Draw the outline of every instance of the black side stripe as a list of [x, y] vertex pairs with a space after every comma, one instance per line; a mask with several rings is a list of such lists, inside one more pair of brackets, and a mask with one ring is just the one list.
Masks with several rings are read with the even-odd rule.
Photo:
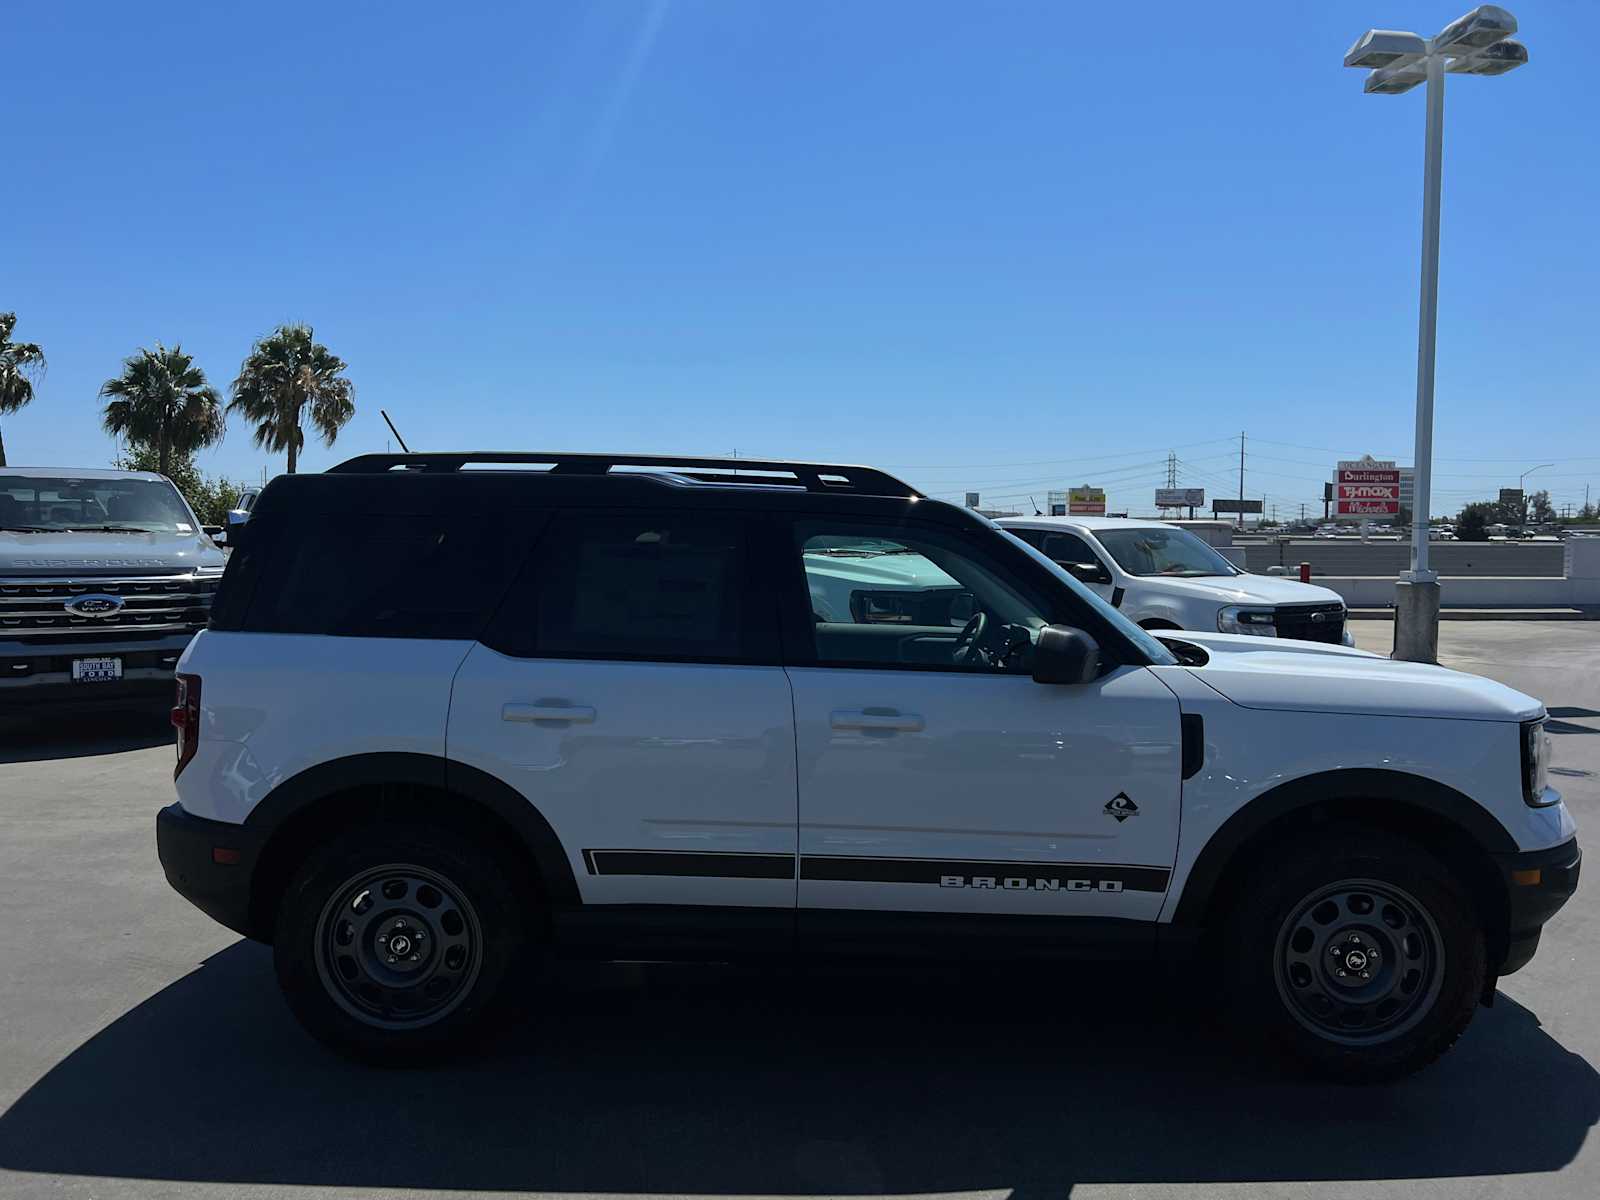
[[[802, 880], [944, 885], [949, 877], [1067, 881], [1075, 879], [1120, 884], [1123, 891], [1165, 893], [1171, 873], [1167, 868], [1116, 864], [891, 858], [807, 855], [800, 860]], [[678, 851], [609, 849], [585, 849], [583, 856], [589, 875], [614, 875], [760, 879], [795, 879], [795, 858], [789, 855], [746, 852]]]
[[801, 877], [808, 880], [926, 884], [941, 886], [947, 876], [1057, 880], [1078, 879], [1121, 884], [1124, 891], [1166, 892], [1170, 873], [1167, 868], [1087, 863], [952, 860], [818, 856], [803, 857]]
[[791, 855], [737, 852], [675, 851], [604, 849], [585, 849], [583, 854], [588, 873], [592, 875], [614, 875], [776, 879], [795, 879], [795, 857]]

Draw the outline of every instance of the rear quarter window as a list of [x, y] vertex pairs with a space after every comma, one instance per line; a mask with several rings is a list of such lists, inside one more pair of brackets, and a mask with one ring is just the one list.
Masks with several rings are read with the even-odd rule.
[[232, 553], [214, 609], [210, 628], [221, 631], [394, 638], [471, 639], [479, 635], [503, 597], [530, 541], [528, 521], [476, 516], [393, 515], [375, 516], [328, 515], [318, 517], [266, 518], [251, 522], [239, 547]]

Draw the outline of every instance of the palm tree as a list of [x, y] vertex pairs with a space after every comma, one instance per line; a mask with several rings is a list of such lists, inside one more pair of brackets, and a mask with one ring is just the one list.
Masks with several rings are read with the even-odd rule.
[[256, 343], [233, 384], [229, 410], [237, 410], [256, 425], [254, 443], [270, 451], [287, 450], [287, 472], [293, 474], [305, 439], [301, 424], [304, 415], [326, 445], [332, 445], [340, 429], [354, 416], [353, 383], [342, 375], [348, 364], [315, 341], [311, 327], [304, 324], [286, 324]]
[[225, 421], [220, 392], [208, 383], [204, 373], [180, 347], [167, 348], [157, 343], [154, 350], [142, 349], [124, 361], [121, 375], [103, 383], [99, 395], [111, 398], [105, 407], [104, 426], [109, 433], [126, 437], [130, 443], [155, 447], [159, 472], [169, 475], [174, 455], [187, 456], [222, 439]]
[[[41, 347], [36, 344], [12, 341], [11, 336], [16, 324], [16, 313], [0, 313], [0, 414], [15, 412], [29, 403], [33, 397], [32, 380], [42, 374], [46, 364]], [[7, 466], [3, 438], [0, 437], [0, 467]]]

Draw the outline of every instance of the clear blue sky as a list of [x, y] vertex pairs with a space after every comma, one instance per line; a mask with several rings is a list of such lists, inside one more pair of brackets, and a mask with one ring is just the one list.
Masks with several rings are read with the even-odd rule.
[[[13, 4], [0, 17], [11, 150], [0, 208], [0, 309], [19, 312], [18, 337], [43, 343], [51, 366], [31, 408], [1, 420], [12, 463], [103, 465], [115, 450], [99, 427], [98, 387], [137, 346], [179, 342], [224, 387], [256, 338], [284, 320], [305, 320], [350, 366], [359, 412], [333, 448], [309, 447], [306, 470], [385, 445], [384, 406], [413, 446], [593, 449], [811, 456], [887, 464], [936, 494], [976, 489], [997, 505], [1080, 481], [1107, 485], [1113, 504], [1145, 509], [1174, 449], [1183, 483], [1233, 490], [1239, 430], [1250, 433], [1249, 491], [1289, 511], [1318, 497], [1336, 453], [1411, 456], [1423, 96], [1367, 97], [1341, 54], [1368, 25], [1436, 32], [1466, 0], [1141, 5], [576, 0], [557, 4]], [[1600, 369], [1596, 369], [1600, 191], [1600, 3], [1515, 3], [1532, 64], [1502, 79], [1452, 78], [1448, 84], [1435, 512], [1510, 482], [1529, 465], [1559, 503], [1600, 492]], [[201, 466], [239, 478], [282, 469], [237, 422]]]

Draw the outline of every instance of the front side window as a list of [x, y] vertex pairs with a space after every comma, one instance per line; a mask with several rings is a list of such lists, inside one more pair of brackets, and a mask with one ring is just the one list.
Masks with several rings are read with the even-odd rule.
[[37, 477], [0, 473], [0, 529], [37, 532], [104, 531], [194, 533], [194, 519], [174, 486], [166, 480], [129, 477], [95, 478]]
[[962, 544], [961, 538], [941, 531], [808, 521], [798, 528], [796, 549], [803, 563], [813, 653], [818, 664], [1025, 673], [1031, 669], [1031, 651], [1038, 630], [1047, 623], [1045, 603], [986, 556]]
[[1190, 578], [1210, 576], [1235, 576], [1242, 573], [1202, 540], [1184, 529], [1136, 528], [1100, 530], [1097, 538], [1125, 572], [1135, 576], [1161, 576]]

